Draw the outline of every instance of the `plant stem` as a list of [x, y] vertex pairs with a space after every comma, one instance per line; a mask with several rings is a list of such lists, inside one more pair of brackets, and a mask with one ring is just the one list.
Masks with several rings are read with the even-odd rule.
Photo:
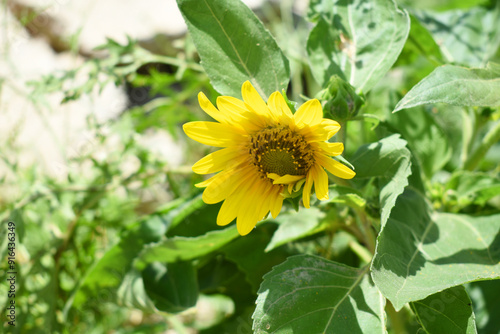
[[497, 121], [484, 137], [481, 142], [479, 146], [467, 159], [464, 164], [464, 170], [474, 170], [482, 159], [483, 159], [486, 154], [491, 147], [500, 140], [500, 121]]
[[407, 329], [406, 331], [405, 321], [402, 316], [402, 312], [397, 312], [394, 308], [392, 304], [388, 299], [387, 302], [385, 309], [389, 318], [390, 318], [392, 331], [394, 333], [408, 333]]
[[344, 145], [344, 152], [346, 151], [346, 147], [347, 129], [347, 121], [339, 121], [339, 123], [341, 127], [337, 135], [340, 143], [341, 141]]
[[348, 245], [351, 250], [362, 260], [364, 264], [370, 264], [373, 256], [374, 255], [363, 246], [356, 241], [352, 240], [353, 241], [350, 241]]
[[462, 108], [462, 142], [461, 163], [462, 167], [468, 158], [471, 145], [473, 138], [473, 124], [476, 121], [471, 117], [470, 112], [468, 108]]

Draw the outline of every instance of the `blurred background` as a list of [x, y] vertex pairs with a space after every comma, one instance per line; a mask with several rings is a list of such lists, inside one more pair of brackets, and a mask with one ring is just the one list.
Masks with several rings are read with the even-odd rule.
[[[203, 90], [212, 100], [216, 95], [202, 69], [175, 0], [118, 1], [22, 0], [1, 0], [0, 8], [0, 220], [16, 222], [16, 264], [19, 269], [16, 294], [17, 316], [15, 328], [7, 328], [7, 318], [2, 313], [0, 329], [21, 333], [122, 333], [135, 332], [195, 333], [235, 313], [234, 304], [229, 298], [199, 298], [196, 308], [179, 316], [157, 313], [123, 293], [108, 295], [100, 286], [90, 292], [82, 288], [91, 285], [93, 269], [99, 259], [123, 238], [123, 231], [138, 225], [148, 226], [150, 220], [163, 214], [199, 193], [192, 185], [202, 179], [192, 174], [190, 165], [208, 152], [208, 148], [185, 140], [180, 126], [190, 120], [209, 119], [198, 106], [197, 93]], [[306, 9], [307, 1], [282, 1], [244, 0], [264, 21], [281, 27], [281, 10], [286, 10], [287, 29], [293, 32], [297, 17]], [[251, 333], [249, 317], [235, 322], [246, 333]], [[8, 303], [6, 285], [0, 284], [0, 306]], [[212, 223], [190, 233], [195, 235], [212, 228]], [[1, 243], [2, 259], [6, 256], [7, 244], [3, 237]], [[158, 225], [151, 224], [152, 233], [158, 233]], [[103, 283], [108, 278], [96, 275]], [[6, 271], [2, 260], [2, 277]]]

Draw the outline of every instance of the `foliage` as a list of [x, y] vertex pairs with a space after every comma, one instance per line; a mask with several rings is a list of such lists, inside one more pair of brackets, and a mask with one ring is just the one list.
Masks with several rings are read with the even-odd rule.
[[[101, 47], [109, 57], [88, 59], [80, 68], [34, 81], [32, 103], [41, 104], [46, 93], [63, 92], [63, 103], [75, 100], [108, 82], [135, 88], [146, 86], [150, 95], [105, 124], [89, 119], [89, 127], [94, 133], [91, 147], [66, 161], [60, 177], [46, 176], [35, 167], [19, 168], [12, 148], [5, 144], [0, 156], [9, 172], [3, 186], [17, 189], [15, 198], [0, 198], [1, 220], [16, 222], [18, 237], [18, 333], [140, 332], [213, 333], [500, 333], [499, 305], [500, 285], [500, 49], [499, 3], [481, 1], [420, 2], [311, 0], [306, 14], [292, 16], [290, 1], [263, 5], [257, 16], [239, 0], [176, 0], [190, 31], [176, 56], [156, 55], [131, 41], [123, 46], [111, 40]], [[278, 217], [265, 219], [247, 236], [239, 237], [234, 224], [222, 228], [214, 223], [221, 204], [205, 205], [195, 184], [202, 180], [188, 168], [206, 152], [179, 131], [183, 122], [209, 118], [201, 113], [195, 97], [201, 90], [214, 102], [219, 94], [239, 97], [242, 82], [250, 80], [265, 98], [275, 91], [285, 91], [292, 104], [317, 96], [329, 109], [339, 105], [345, 110], [337, 140], [345, 142], [345, 156], [358, 174], [350, 181], [333, 178], [328, 202], [311, 202], [311, 209], [304, 209], [297, 198], [290, 199]], [[167, 130], [186, 151], [185, 166], [173, 167], [139, 140], [152, 128]], [[336, 93], [326, 94], [333, 76], [345, 88], [342, 93], [357, 105], [340, 102]], [[88, 77], [84, 84], [74, 84], [79, 74]], [[0, 253], [7, 253], [7, 243], [2, 239]], [[6, 293], [0, 294], [0, 305], [6, 305]], [[132, 170], [124, 168], [126, 161], [132, 161]]]

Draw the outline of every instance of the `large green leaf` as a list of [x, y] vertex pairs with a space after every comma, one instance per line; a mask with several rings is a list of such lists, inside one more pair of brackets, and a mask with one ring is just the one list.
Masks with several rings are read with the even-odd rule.
[[201, 63], [212, 82], [213, 87], [222, 94], [241, 97], [241, 86], [244, 81], [249, 80], [263, 97], [267, 97], [273, 92], [287, 87], [290, 75], [288, 61], [269, 32], [249, 8], [239, 0], [177, 0], [178, 5], [191, 33], [193, 40], [201, 59]]
[[396, 309], [401, 309], [405, 303], [422, 299], [445, 289], [473, 281], [500, 278], [500, 214], [481, 217], [476, 217], [460, 214], [438, 213], [433, 211], [426, 199], [411, 189], [407, 189], [399, 198], [385, 227], [378, 236], [376, 253], [372, 263], [372, 278], [385, 297], [391, 301]]
[[198, 237], [173, 237], [159, 242], [146, 245], [136, 260], [135, 265], [136, 269], [143, 270], [149, 264], [155, 262], [169, 263], [184, 260], [190, 260], [207, 254], [220, 248], [228, 243], [239, 235], [235, 225], [233, 225], [223, 230], [213, 231]]
[[195, 305], [198, 298], [198, 286], [196, 278], [196, 270], [191, 261], [181, 261], [165, 264], [157, 262], [148, 265], [142, 273], [142, 278], [147, 295], [154, 304], [157, 309], [169, 313], [175, 313], [183, 311]]
[[171, 313], [177, 313], [182, 311], [195, 305], [198, 297], [198, 287], [196, 279], [196, 270], [190, 261], [186, 262], [179, 262], [164, 264], [158, 262], [150, 264], [142, 272], [132, 267], [123, 278], [120, 285], [117, 290], [117, 300], [121, 304], [140, 309], [149, 313], [161, 311]]
[[403, 135], [412, 151], [415, 155], [421, 168], [429, 179], [447, 163], [451, 157], [451, 150], [448, 143], [448, 139], [432, 116], [422, 108], [416, 108], [409, 111], [402, 113], [391, 114], [387, 121], [395, 130]]
[[406, 147], [406, 141], [402, 139], [396, 134], [381, 140], [377, 142], [362, 146], [358, 150], [350, 160], [354, 166], [357, 174], [355, 178], [367, 178], [378, 177], [380, 181], [380, 193], [379, 198], [381, 210], [381, 224], [384, 225], [388, 218], [397, 198], [408, 184], [408, 178], [411, 173], [411, 156], [410, 152]]
[[264, 280], [259, 291], [256, 309], [253, 316], [254, 322], [253, 326], [255, 334], [274, 333], [278, 334], [291, 333], [386, 333], [385, 312], [384, 313], [385, 300], [367, 275], [368, 268], [359, 269], [350, 267], [315, 256], [306, 255], [290, 256], [286, 262], [274, 267], [272, 271], [264, 276]]
[[409, 303], [417, 319], [426, 333], [437, 334], [443, 333], [466, 334], [477, 334], [476, 330], [475, 317], [472, 308], [471, 301], [463, 286], [458, 286], [443, 291], [430, 296], [422, 300]]
[[333, 0], [328, 0], [311, 4], [311, 11], [319, 17], [318, 22], [311, 32], [307, 44], [307, 49], [313, 74], [316, 80], [324, 86], [332, 75], [336, 74], [342, 77], [359, 91], [368, 92], [386, 73], [392, 66], [403, 48], [409, 32], [410, 22], [408, 14], [404, 11], [399, 10], [393, 1], [383, 0], [372, 0], [368, 1], [354, 0], [337, 1]]
[[322, 218], [324, 218], [325, 214], [317, 208], [311, 207], [311, 209], [305, 210], [301, 210], [298, 212], [289, 212], [282, 214], [275, 219], [279, 224], [279, 226], [265, 250], [270, 251], [282, 245], [292, 241], [315, 233], [322, 229]]
[[452, 10], [440, 13], [417, 11], [415, 14], [419, 20], [432, 34], [440, 46], [443, 54], [448, 58], [448, 62], [453, 63], [476, 67], [483, 67], [487, 62], [496, 52], [500, 45], [500, 26], [497, 21], [500, 19], [500, 6], [496, 5], [496, 9], [492, 10], [481, 7], [473, 8], [466, 10]]
[[481, 69], [470, 69], [462, 67], [449, 65], [445, 65], [435, 69], [431, 74], [426, 77], [410, 90], [396, 106], [393, 112], [425, 104], [440, 103], [446, 103], [461, 106], [490, 106], [495, 107], [500, 105], [500, 71], [497, 65], [492, 65], [487, 68]]

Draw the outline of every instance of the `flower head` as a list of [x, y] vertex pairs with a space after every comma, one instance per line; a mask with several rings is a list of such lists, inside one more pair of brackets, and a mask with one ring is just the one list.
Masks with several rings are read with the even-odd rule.
[[197, 121], [184, 124], [183, 129], [190, 138], [204, 144], [223, 148], [206, 156], [194, 164], [192, 168], [195, 173], [202, 174], [218, 173], [195, 186], [206, 187], [203, 194], [204, 203], [211, 204], [224, 201], [217, 217], [217, 224], [223, 226], [236, 219], [237, 229], [241, 235], [246, 235], [270, 212], [274, 218], [279, 214], [284, 198], [302, 189], [303, 204], [306, 208], [310, 208], [310, 197], [313, 185], [318, 200], [328, 200], [328, 177], [325, 169], [337, 177], [349, 179], [356, 175], [353, 171], [331, 157], [343, 153], [343, 144], [326, 142], [341, 128], [336, 121], [324, 118], [320, 102], [315, 99], [305, 102], [293, 115], [282, 95], [278, 92], [273, 93], [266, 104], [248, 80], [242, 86], [243, 101], [233, 97], [221, 96], [217, 98], [217, 109], [202, 92], [198, 96], [201, 108], [218, 122]]

